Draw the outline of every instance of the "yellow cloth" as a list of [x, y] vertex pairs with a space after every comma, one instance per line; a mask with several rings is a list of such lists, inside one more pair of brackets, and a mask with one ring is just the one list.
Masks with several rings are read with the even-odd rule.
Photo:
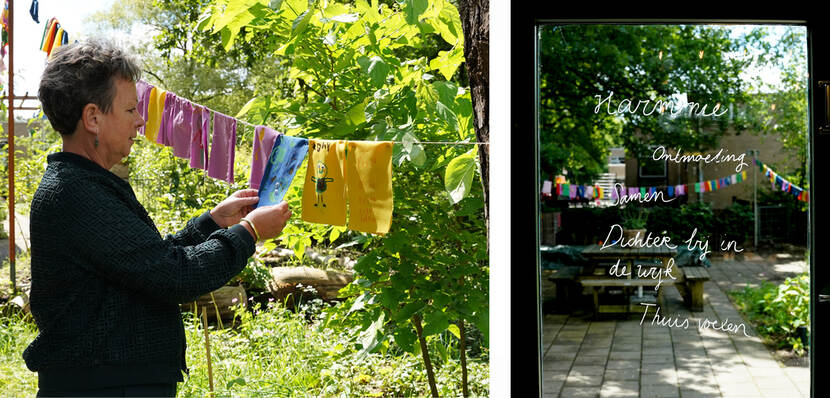
[[304, 186], [302, 202], [302, 220], [309, 222], [343, 226], [346, 221], [346, 194], [342, 159], [344, 158], [345, 142], [335, 140], [320, 140], [308, 139], [308, 163]]
[[51, 47], [48, 52], [48, 57], [51, 58], [52, 54], [57, 48], [61, 46], [62, 38], [62, 37], [64, 30], [61, 26], [57, 31], [53, 40], [52, 39], [52, 43]]
[[365, 142], [347, 141], [346, 146], [346, 181], [349, 206], [349, 218], [348, 227], [354, 230], [371, 233], [387, 233], [390, 228], [393, 210], [392, 167], [393, 142]]
[[151, 91], [148, 106], [148, 115], [145, 124], [145, 136], [148, 141], [160, 145], [156, 141], [156, 137], [161, 123], [166, 95], [166, 91], [155, 87]]

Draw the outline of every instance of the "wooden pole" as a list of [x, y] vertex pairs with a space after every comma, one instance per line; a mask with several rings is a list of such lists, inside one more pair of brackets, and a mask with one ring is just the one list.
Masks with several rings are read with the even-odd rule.
[[14, 17], [13, 0], [9, 0], [8, 31], [8, 50], [9, 58], [8, 73], [9, 77], [8, 82], [8, 96], [9, 100], [8, 113], [8, 174], [9, 184], [8, 195], [9, 239], [9, 253], [10, 275], [12, 291], [16, 293], [15, 256], [15, 224], [14, 217], [15, 213], [14, 206], [14, 155], [15, 151], [14, 146], [14, 119], [13, 112], [14, 108], [13, 71], [14, 67], [13, 58], [13, 35]]
[[205, 338], [205, 343], [208, 373], [209, 381], [210, 397], [214, 397], [214, 391], [212, 371], [210, 350], [209, 335], [208, 330], [207, 315], [207, 311], [206, 307], [202, 307], [202, 319], [203, 327]]

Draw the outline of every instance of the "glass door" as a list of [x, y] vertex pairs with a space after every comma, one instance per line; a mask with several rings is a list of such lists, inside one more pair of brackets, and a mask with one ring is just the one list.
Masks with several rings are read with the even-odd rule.
[[810, 212], [813, 202], [810, 178], [810, 150], [808, 27], [799, 25], [721, 24], [645, 24], [551, 23], [536, 27], [537, 214], [538, 244], [539, 372], [543, 396], [780, 396], [810, 396], [811, 309]]

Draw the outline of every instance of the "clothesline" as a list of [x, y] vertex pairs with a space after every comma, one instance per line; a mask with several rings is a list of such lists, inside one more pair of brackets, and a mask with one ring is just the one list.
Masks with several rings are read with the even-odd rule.
[[[431, 141], [418, 141], [412, 143], [416, 144], [437, 145], [489, 145], [489, 142], [480, 142], [450, 141], [439, 141], [435, 142]], [[270, 128], [274, 130], [279, 130], [270, 126], [258, 125], [253, 124], [248, 122], [234, 117], [239, 123], [255, 128], [260, 127], [266, 127]], [[215, 110], [203, 105], [199, 105], [211, 112], [219, 112]], [[404, 144], [404, 142], [400, 141], [386, 141], [398, 144]], [[194, 102], [188, 99], [184, 98], [186, 100], [194, 104]]]

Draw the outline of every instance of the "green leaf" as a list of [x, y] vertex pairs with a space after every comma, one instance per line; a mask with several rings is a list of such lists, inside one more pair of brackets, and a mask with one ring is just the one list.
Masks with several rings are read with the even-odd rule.
[[450, 324], [447, 329], [458, 339], [460, 340], [461, 336], [460, 335], [460, 331], [459, 327], [455, 324]]
[[424, 337], [432, 335], [437, 334], [446, 330], [449, 325], [449, 319], [447, 315], [442, 311], [438, 310], [427, 314], [424, 318], [425, 324], [423, 328], [423, 333]]
[[458, 86], [452, 82], [448, 81], [436, 81], [432, 83], [432, 84], [439, 97], [439, 101], [448, 106], [452, 108], [455, 103], [455, 99], [458, 94]]
[[384, 323], [385, 313], [381, 311], [380, 316], [358, 337], [363, 347], [356, 356], [361, 359], [378, 346], [382, 339], [383, 335], [380, 331], [381, 331]]
[[333, 243], [334, 242], [338, 239], [342, 232], [345, 231], [345, 227], [340, 227], [334, 226], [331, 230], [329, 236], [329, 241]]
[[417, 138], [411, 132], [407, 132], [402, 139], [403, 146], [402, 150], [407, 154], [408, 158], [412, 161], [415, 166], [419, 168], [423, 167], [426, 161], [426, 157], [425, 153], [421, 144], [417, 142]]
[[395, 343], [405, 351], [411, 353], [415, 352], [415, 343], [417, 336], [413, 330], [409, 322], [407, 322], [404, 324], [399, 326], [395, 331], [393, 335]]
[[459, 122], [457, 117], [454, 112], [440, 101], [436, 103], [436, 111], [441, 120], [443, 120], [449, 126], [449, 130], [455, 132], [459, 132]]
[[299, 36], [304, 32], [308, 25], [311, 19], [312, 14], [311, 10], [306, 10], [295, 19], [292, 24], [292, 28], [291, 37]]
[[242, 26], [253, 20], [254, 16], [248, 10], [260, 1], [256, 0], [242, 0], [230, 2], [224, 10], [215, 20], [213, 27], [213, 32], [216, 33], [223, 29], [227, 26], [232, 32], [237, 31]]
[[294, 20], [298, 18], [301, 14], [308, 10], [308, 0], [286, 0], [282, 2], [282, 9], [285, 13], [285, 17], [290, 20]]
[[453, 205], [466, 197], [469, 192], [472, 185], [473, 177], [476, 171], [476, 158], [477, 148], [475, 148], [451, 160], [448, 165], [445, 174], [445, 189], [449, 194]]
[[459, 11], [453, 4], [445, 0], [438, 18], [439, 22], [436, 27], [442, 38], [448, 43], [455, 46], [463, 48], [464, 39]]
[[370, 58], [364, 57], [358, 58], [358, 62], [364, 72], [370, 77], [371, 81], [376, 88], [382, 87], [385, 83], [390, 70], [389, 66], [380, 56], [374, 56]]
[[363, 293], [356, 299], [350, 308], [346, 315], [347, 316], [354, 312], [364, 309], [366, 303], [367, 293]]
[[411, 25], [416, 25], [419, 21], [419, 17], [427, 10], [428, 4], [427, 0], [405, 0], [404, 3], [405, 5], [404, 10], [406, 18], [406, 22]]
[[458, 46], [449, 51], [439, 51], [438, 56], [429, 62], [430, 70], [438, 70], [447, 80], [451, 80], [459, 66], [464, 62], [463, 47]]
[[345, 114], [339, 123], [332, 129], [328, 133], [327, 135], [338, 138], [346, 136], [354, 132], [358, 127], [366, 122], [365, 108], [370, 98], [365, 98], [363, 102], [360, 102], [352, 106]]
[[424, 308], [425, 304], [422, 302], [410, 302], [405, 305], [398, 313], [394, 315], [393, 319], [397, 322], [401, 322], [409, 319], [417, 312]]
[[419, 103], [421, 103], [427, 111], [431, 113], [435, 111], [436, 105], [439, 99], [439, 94], [437, 90], [431, 85], [424, 81], [418, 83], [416, 90], [416, 97]]
[[226, 389], [230, 389], [235, 385], [245, 386], [246, 382], [245, 378], [241, 377], [234, 379], [227, 383], [226, 388]]

